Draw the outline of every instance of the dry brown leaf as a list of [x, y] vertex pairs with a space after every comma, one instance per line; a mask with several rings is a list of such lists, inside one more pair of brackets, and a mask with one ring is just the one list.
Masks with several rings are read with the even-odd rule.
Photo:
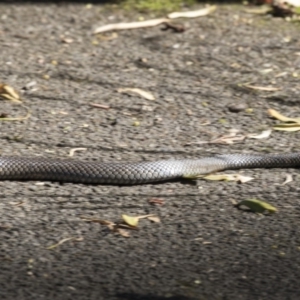
[[273, 109], [268, 109], [268, 111], [269, 115], [276, 119], [280, 120], [281, 121], [285, 122], [300, 123], [300, 118], [290, 118], [285, 116], [281, 114], [277, 111]]
[[21, 103], [21, 100], [19, 95], [13, 88], [6, 84], [0, 84], [0, 97], [4, 98], [4, 99], [19, 103]]
[[214, 144], [233, 144], [238, 141], [241, 141], [245, 139], [245, 136], [241, 135], [233, 135], [229, 134], [231, 135], [225, 135], [216, 139], [212, 140], [209, 142], [207, 143]]
[[128, 238], [129, 236], [130, 238], [130, 234], [129, 231], [121, 228], [117, 228], [116, 231], [118, 233], [124, 237]]
[[159, 19], [153, 19], [145, 21], [136, 22], [122, 23], [118, 23], [110, 24], [102, 26], [99, 27], [94, 30], [93, 34], [96, 34], [114, 30], [121, 30], [134, 29], [147, 27], [151, 27], [156, 26], [169, 21], [169, 19], [167, 18], [161, 18]]
[[86, 148], [74, 148], [70, 150], [69, 155], [71, 157], [73, 157], [75, 152], [80, 151], [85, 151], [88, 149]]
[[261, 133], [259, 134], [249, 134], [248, 133], [247, 138], [256, 139], [264, 139], [269, 137], [272, 131], [273, 130], [266, 130]]
[[149, 203], [155, 205], [163, 205], [164, 203], [164, 199], [156, 198], [151, 198], [150, 200], [149, 198]]
[[293, 178], [291, 174], [286, 174], [286, 179], [282, 184], [282, 185], [286, 185], [288, 183], [293, 181]]
[[148, 100], [155, 100], [155, 98], [151, 93], [138, 88], [121, 88], [117, 90], [120, 93], [126, 93], [131, 92], [135, 93]]
[[209, 6], [205, 8], [199, 10], [193, 11], [179, 12], [175, 12], [168, 14], [168, 18], [170, 19], [181, 18], [194, 18], [198, 17], [205, 16], [215, 11], [217, 7], [214, 4], [213, 6]]

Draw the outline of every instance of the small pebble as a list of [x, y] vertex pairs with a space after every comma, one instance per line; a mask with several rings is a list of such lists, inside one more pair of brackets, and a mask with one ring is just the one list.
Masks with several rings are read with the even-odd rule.
[[231, 112], [235, 112], [236, 113], [242, 111], [244, 111], [247, 107], [248, 106], [244, 103], [233, 103], [235, 104], [230, 104], [227, 106], [229, 111]]

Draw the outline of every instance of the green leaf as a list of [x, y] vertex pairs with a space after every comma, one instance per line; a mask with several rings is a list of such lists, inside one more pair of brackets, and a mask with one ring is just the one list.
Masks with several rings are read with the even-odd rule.
[[258, 213], [263, 213], [266, 211], [273, 213], [277, 211], [277, 210], [275, 207], [268, 203], [257, 199], [251, 199], [247, 200], [244, 200], [240, 202], [235, 206], [239, 207], [242, 206], [242, 205], [247, 207], [252, 211]]

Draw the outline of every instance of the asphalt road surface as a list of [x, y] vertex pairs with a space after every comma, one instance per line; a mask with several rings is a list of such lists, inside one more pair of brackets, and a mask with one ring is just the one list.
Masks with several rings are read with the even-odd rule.
[[[240, 6], [222, 6], [214, 13], [203, 18], [176, 20], [187, 29], [179, 34], [160, 26], [92, 36], [92, 30], [97, 26], [110, 23], [136, 21], [140, 14], [93, 5], [67, 3], [59, 5], [48, 3], [42, 4], [0, 4], [1, 81], [18, 90], [30, 112], [30, 118], [22, 121], [0, 121], [1, 155], [37, 156], [67, 158], [73, 148], [86, 148], [74, 152], [73, 158], [92, 161], [129, 161], [177, 158], [194, 158], [225, 153], [278, 153], [299, 151], [299, 133], [275, 131], [266, 139], [235, 139], [232, 144], [207, 143], [238, 129], [238, 135], [257, 134], [272, 127], [277, 122], [268, 116], [267, 109], [273, 108], [288, 116], [300, 116], [299, 99], [300, 62], [299, 26], [282, 19], [245, 13]], [[246, 183], [206, 181], [164, 183], [122, 187], [30, 182], [1, 182], [0, 223], [0, 299], [94, 299], [125, 300], [200, 299], [299, 299], [300, 261], [299, 204], [299, 172], [295, 169], [260, 170], [238, 170], [241, 175], [253, 176], [254, 180]], [[137, 216], [152, 214], [160, 218], [160, 224], [141, 218], [138, 230], [124, 230], [128, 238], [95, 221], [104, 220], [119, 223], [122, 214]], [[232, 203], [256, 197], [275, 206], [279, 212], [271, 215], [261, 215], [237, 209]], [[26, 108], [8, 101], [1, 101], [0, 116], [17, 117], [26, 115]], [[132, 92], [120, 93], [119, 88], [138, 88], [154, 94], [156, 100], [148, 100]], [[241, 84], [274, 88], [269, 90], [245, 87]], [[282, 186], [287, 174], [292, 175], [293, 181]], [[154, 17], [144, 14], [145, 20]]]

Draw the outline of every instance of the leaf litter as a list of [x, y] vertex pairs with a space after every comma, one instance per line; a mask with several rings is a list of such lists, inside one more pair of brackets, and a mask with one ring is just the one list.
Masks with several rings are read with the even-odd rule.
[[277, 124], [273, 126], [273, 129], [279, 131], [285, 131], [292, 132], [299, 131], [300, 129], [300, 118], [293, 118], [287, 117], [283, 115], [277, 111], [273, 109], [269, 109], [268, 112], [270, 116], [280, 121], [282, 121], [282, 123]]
[[185, 144], [186, 146], [190, 145], [207, 144], [227, 144], [231, 145], [244, 140], [247, 138], [254, 139], [264, 139], [268, 138], [271, 134], [272, 130], [265, 130], [258, 134], [245, 134], [247, 135], [242, 134], [238, 134], [239, 130], [235, 129], [232, 129], [229, 133], [214, 139], [207, 141], [202, 141], [189, 143]]
[[140, 219], [144, 219], [147, 218], [147, 219], [157, 223], [161, 222], [160, 221], [160, 219], [156, 216], [152, 214], [139, 216], [130, 216], [123, 214], [122, 217], [123, 221], [128, 225], [132, 227], [137, 227]]
[[173, 19], [180, 18], [194, 18], [204, 16], [209, 14], [215, 11], [217, 7], [214, 4], [213, 6], [209, 6], [199, 10], [195, 11], [179, 12], [175, 12], [168, 14], [167, 18], [161, 18], [148, 20], [144, 21], [134, 22], [122, 23], [118, 23], [110, 24], [98, 27], [93, 31], [93, 34], [97, 34], [109, 31], [116, 30], [123, 30], [134, 29], [157, 26], [161, 24], [168, 23]]
[[238, 135], [239, 130], [233, 129], [227, 134], [213, 139], [209, 141], [202, 141], [189, 143], [185, 144], [186, 146], [189, 145], [208, 144], [233, 144], [239, 141], [241, 141], [245, 139], [245, 136], [243, 135]]
[[107, 226], [107, 228], [111, 231], [119, 234], [124, 237], [130, 237], [130, 230], [138, 230], [138, 224], [140, 219], [144, 219], [146, 218], [151, 221], [156, 223], [160, 223], [160, 219], [156, 216], [151, 214], [149, 215], [135, 216], [131, 216], [124, 214], [123, 213], [122, 218], [122, 219], [124, 223], [117, 222], [117, 223], [107, 220], [105, 220], [94, 218], [87, 217], [83, 216], [79, 217], [87, 222], [92, 222], [99, 223], [99, 224]]

